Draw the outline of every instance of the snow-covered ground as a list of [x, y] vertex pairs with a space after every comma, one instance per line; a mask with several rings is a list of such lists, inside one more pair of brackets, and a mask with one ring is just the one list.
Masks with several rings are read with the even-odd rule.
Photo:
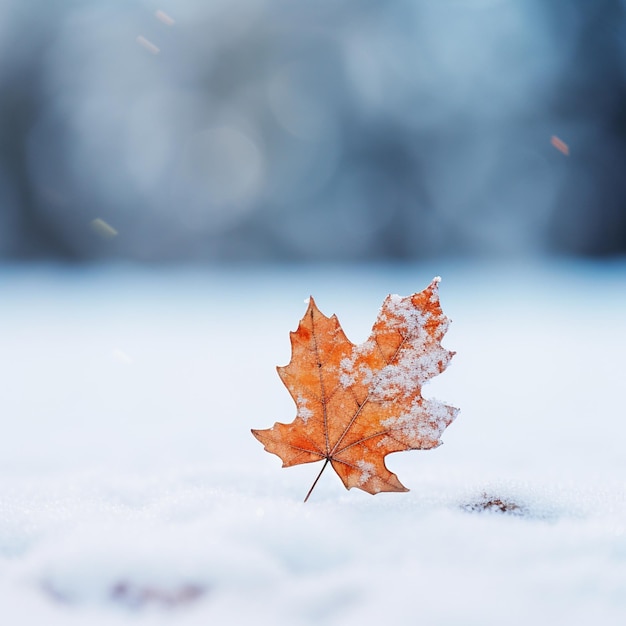
[[[448, 264], [399, 267], [185, 270], [6, 268], [0, 270], [0, 605], [3, 624], [22, 625], [228, 624], [556, 624], [626, 624], [626, 401], [626, 263], [546, 265], [528, 269]], [[356, 489], [347, 493], [332, 471], [325, 472], [307, 504], [301, 502], [319, 469], [319, 463], [286, 469], [251, 436], [250, 430], [293, 419], [296, 409], [273, 368], [290, 360], [288, 331], [295, 329], [311, 293], [324, 314], [336, 312], [350, 340], [363, 342], [386, 293], [408, 294], [423, 289], [436, 273], [443, 277], [440, 292], [443, 310], [454, 321], [443, 344], [457, 353], [448, 370], [428, 385], [424, 392], [461, 408], [460, 416], [443, 435], [445, 445], [435, 450], [390, 455], [386, 463], [412, 491], [371, 496]]]

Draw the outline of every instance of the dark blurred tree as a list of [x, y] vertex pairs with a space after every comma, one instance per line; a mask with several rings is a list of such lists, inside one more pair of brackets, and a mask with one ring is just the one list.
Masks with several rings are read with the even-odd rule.
[[557, 39], [565, 22], [575, 22], [574, 35], [566, 44], [572, 46], [572, 53], [557, 83], [552, 86], [552, 111], [563, 127], [565, 137], [568, 128], [575, 127], [586, 129], [571, 148], [565, 181], [552, 218], [551, 235], [556, 250], [581, 255], [612, 255], [626, 252], [626, 25], [625, 4], [619, 0], [598, 0], [593, 2], [561, 0], [545, 4], [551, 17], [553, 30]]

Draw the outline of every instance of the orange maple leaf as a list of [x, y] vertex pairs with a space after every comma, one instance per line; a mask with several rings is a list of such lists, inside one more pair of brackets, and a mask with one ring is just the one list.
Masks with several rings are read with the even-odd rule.
[[367, 341], [360, 345], [349, 342], [335, 315], [329, 318], [320, 313], [312, 297], [306, 312], [295, 332], [290, 333], [292, 356], [288, 366], [276, 368], [296, 404], [297, 416], [291, 424], [276, 423], [269, 429], [251, 431], [267, 450], [283, 460], [283, 467], [324, 460], [324, 464], [306, 497], [305, 503], [329, 462], [347, 488], [357, 487], [372, 494], [384, 491], [408, 491], [385, 464], [384, 459], [388, 453], [416, 449], [430, 449], [441, 445], [440, 436], [457, 415], [458, 409], [421, 396], [423, 384], [446, 368], [454, 353], [442, 347], [441, 342], [450, 322], [440, 308], [437, 276], [424, 291], [405, 297], [389, 295], [385, 300]]

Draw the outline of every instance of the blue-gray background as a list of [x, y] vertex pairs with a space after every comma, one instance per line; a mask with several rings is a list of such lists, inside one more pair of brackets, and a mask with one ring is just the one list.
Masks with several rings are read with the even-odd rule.
[[[617, 0], [323, 0], [295, 2], [291, 0], [0, 0], [0, 259], [117, 260], [401, 260], [443, 256], [523, 258], [559, 254], [594, 256], [626, 253], [626, 2]], [[569, 157], [550, 144], [555, 135], [569, 146]], [[116, 230], [116, 237], [93, 225], [97, 218]]]

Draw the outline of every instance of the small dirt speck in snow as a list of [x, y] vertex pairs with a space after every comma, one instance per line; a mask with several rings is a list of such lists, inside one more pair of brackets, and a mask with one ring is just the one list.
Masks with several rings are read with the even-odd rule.
[[478, 499], [468, 502], [462, 504], [461, 507], [464, 511], [472, 513], [487, 512], [501, 514], [506, 514], [520, 516], [527, 516], [529, 512], [525, 506], [507, 498], [503, 498], [483, 493]]

